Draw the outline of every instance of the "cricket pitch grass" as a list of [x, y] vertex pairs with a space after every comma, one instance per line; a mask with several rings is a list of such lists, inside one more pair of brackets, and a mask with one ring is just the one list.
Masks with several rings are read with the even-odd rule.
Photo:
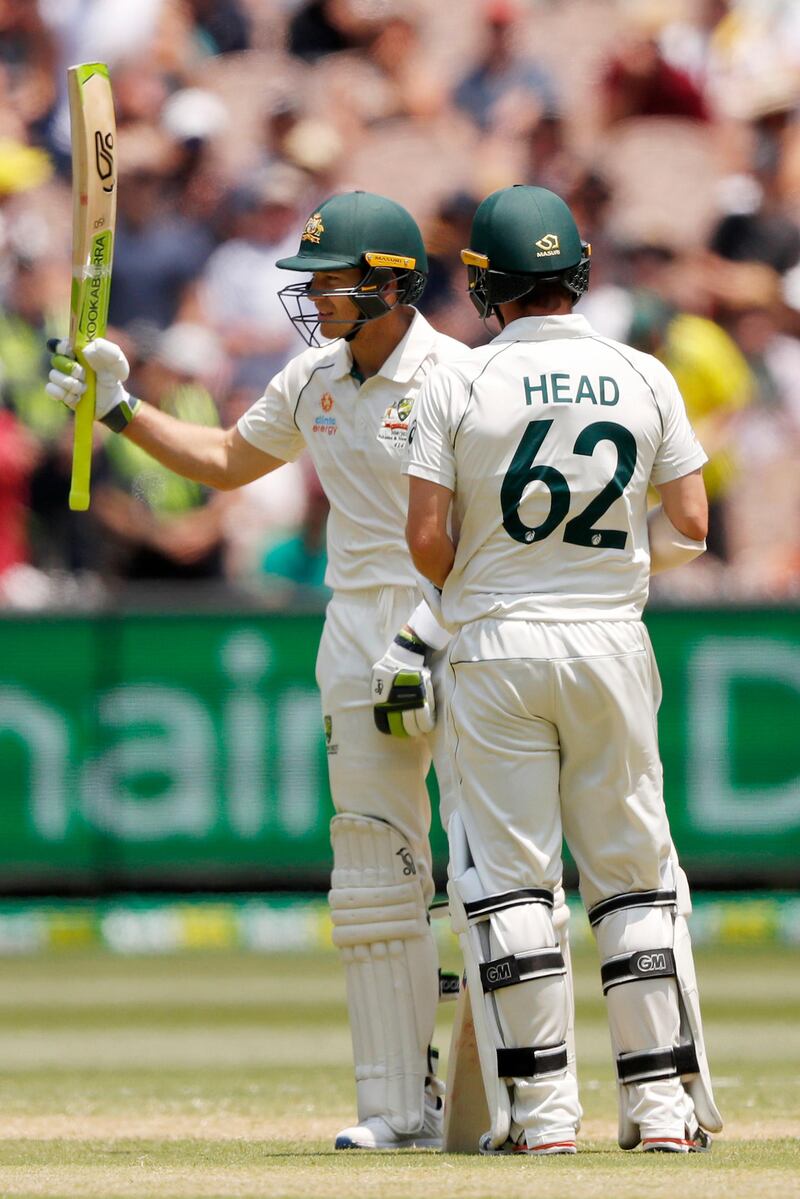
[[[585, 1116], [577, 1156], [536, 1160], [445, 1156], [423, 1151], [386, 1154], [333, 1153], [332, 1138], [355, 1115], [342, 975], [334, 954], [268, 957], [220, 952], [164, 957], [120, 958], [94, 951], [4, 960], [0, 972], [0, 1196], [97, 1197], [258, 1197], [262, 1199], [522, 1199], [786, 1199], [800, 1193], [800, 951], [749, 946], [700, 951], [697, 962], [712, 1070], [726, 1127], [710, 1154], [684, 1157], [621, 1152], [616, 1146], [616, 1102], [596, 953], [586, 948], [575, 957], [579, 1067]], [[440, 1008], [438, 1041], [445, 1064], [452, 1005]]]

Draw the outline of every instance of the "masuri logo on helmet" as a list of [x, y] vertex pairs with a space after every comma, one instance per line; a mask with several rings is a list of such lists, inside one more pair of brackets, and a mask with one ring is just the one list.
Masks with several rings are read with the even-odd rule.
[[[422, 294], [427, 279], [428, 263], [421, 232], [411, 215], [400, 205], [388, 198], [362, 191], [333, 195], [317, 208], [306, 223], [297, 255], [277, 260], [279, 268], [311, 274], [361, 268], [363, 276], [354, 287], [314, 292], [315, 296], [349, 297], [361, 315], [353, 322], [347, 322], [349, 339], [368, 321], [384, 316], [392, 309], [387, 297], [388, 290], [396, 287], [397, 303], [414, 304]], [[291, 321], [309, 345], [317, 345], [320, 320], [317, 309], [307, 307], [311, 283], [307, 281], [281, 288], [279, 297]]]
[[560, 197], [547, 189], [524, 185], [517, 185], [491, 193], [478, 207], [472, 225], [469, 249], [462, 251], [462, 260], [467, 267], [470, 298], [483, 319], [494, 313], [498, 305], [523, 297], [534, 291], [536, 284], [546, 280], [559, 282], [577, 300], [588, 288], [591, 247], [581, 239], [570, 209]]

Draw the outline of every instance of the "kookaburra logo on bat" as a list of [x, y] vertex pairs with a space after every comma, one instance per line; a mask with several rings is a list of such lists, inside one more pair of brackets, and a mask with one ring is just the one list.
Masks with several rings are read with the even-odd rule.
[[114, 181], [113, 177], [114, 167], [113, 149], [114, 145], [114, 138], [111, 132], [106, 133], [96, 130], [95, 135], [96, 168], [99, 177], [103, 184], [103, 191], [112, 192], [114, 188]]

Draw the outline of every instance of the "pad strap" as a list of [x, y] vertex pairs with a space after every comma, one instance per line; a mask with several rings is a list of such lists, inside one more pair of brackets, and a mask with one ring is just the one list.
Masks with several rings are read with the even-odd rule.
[[567, 1069], [568, 1063], [566, 1041], [556, 1045], [542, 1048], [526, 1047], [497, 1049], [498, 1076], [502, 1078], [526, 1078], [561, 1072]]
[[484, 992], [486, 993], [535, 979], [553, 975], [562, 975], [567, 972], [561, 951], [557, 948], [549, 948], [522, 954], [514, 954], [487, 962], [480, 963], [480, 974]]
[[697, 1074], [699, 1066], [694, 1044], [688, 1043], [672, 1047], [667, 1047], [651, 1050], [622, 1053], [617, 1058], [617, 1073], [619, 1081], [627, 1084], [654, 1081], [661, 1079]]
[[464, 909], [470, 923], [480, 920], [485, 919], [492, 914], [516, 906], [529, 903], [542, 903], [552, 909], [554, 905], [553, 891], [542, 888], [525, 888], [483, 897], [477, 900], [464, 902]]
[[617, 956], [603, 963], [601, 967], [601, 976], [604, 996], [614, 986], [648, 979], [664, 977], [674, 977], [676, 973], [674, 955], [671, 948], [664, 948], [641, 950]]
[[588, 912], [588, 917], [591, 927], [596, 926], [599, 922], [612, 913], [629, 908], [675, 906], [677, 898], [676, 890], [658, 889], [653, 889], [646, 891], [620, 894], [601, 901], [594, 905]]

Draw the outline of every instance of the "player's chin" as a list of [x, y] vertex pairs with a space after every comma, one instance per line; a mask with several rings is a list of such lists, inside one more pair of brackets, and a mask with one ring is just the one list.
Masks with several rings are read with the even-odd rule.
[[319, 331], [325, 339], [330, 340], [345, 336], [353, 330], [354, 323], [341, 319], [327, 318], [320, 316]]

